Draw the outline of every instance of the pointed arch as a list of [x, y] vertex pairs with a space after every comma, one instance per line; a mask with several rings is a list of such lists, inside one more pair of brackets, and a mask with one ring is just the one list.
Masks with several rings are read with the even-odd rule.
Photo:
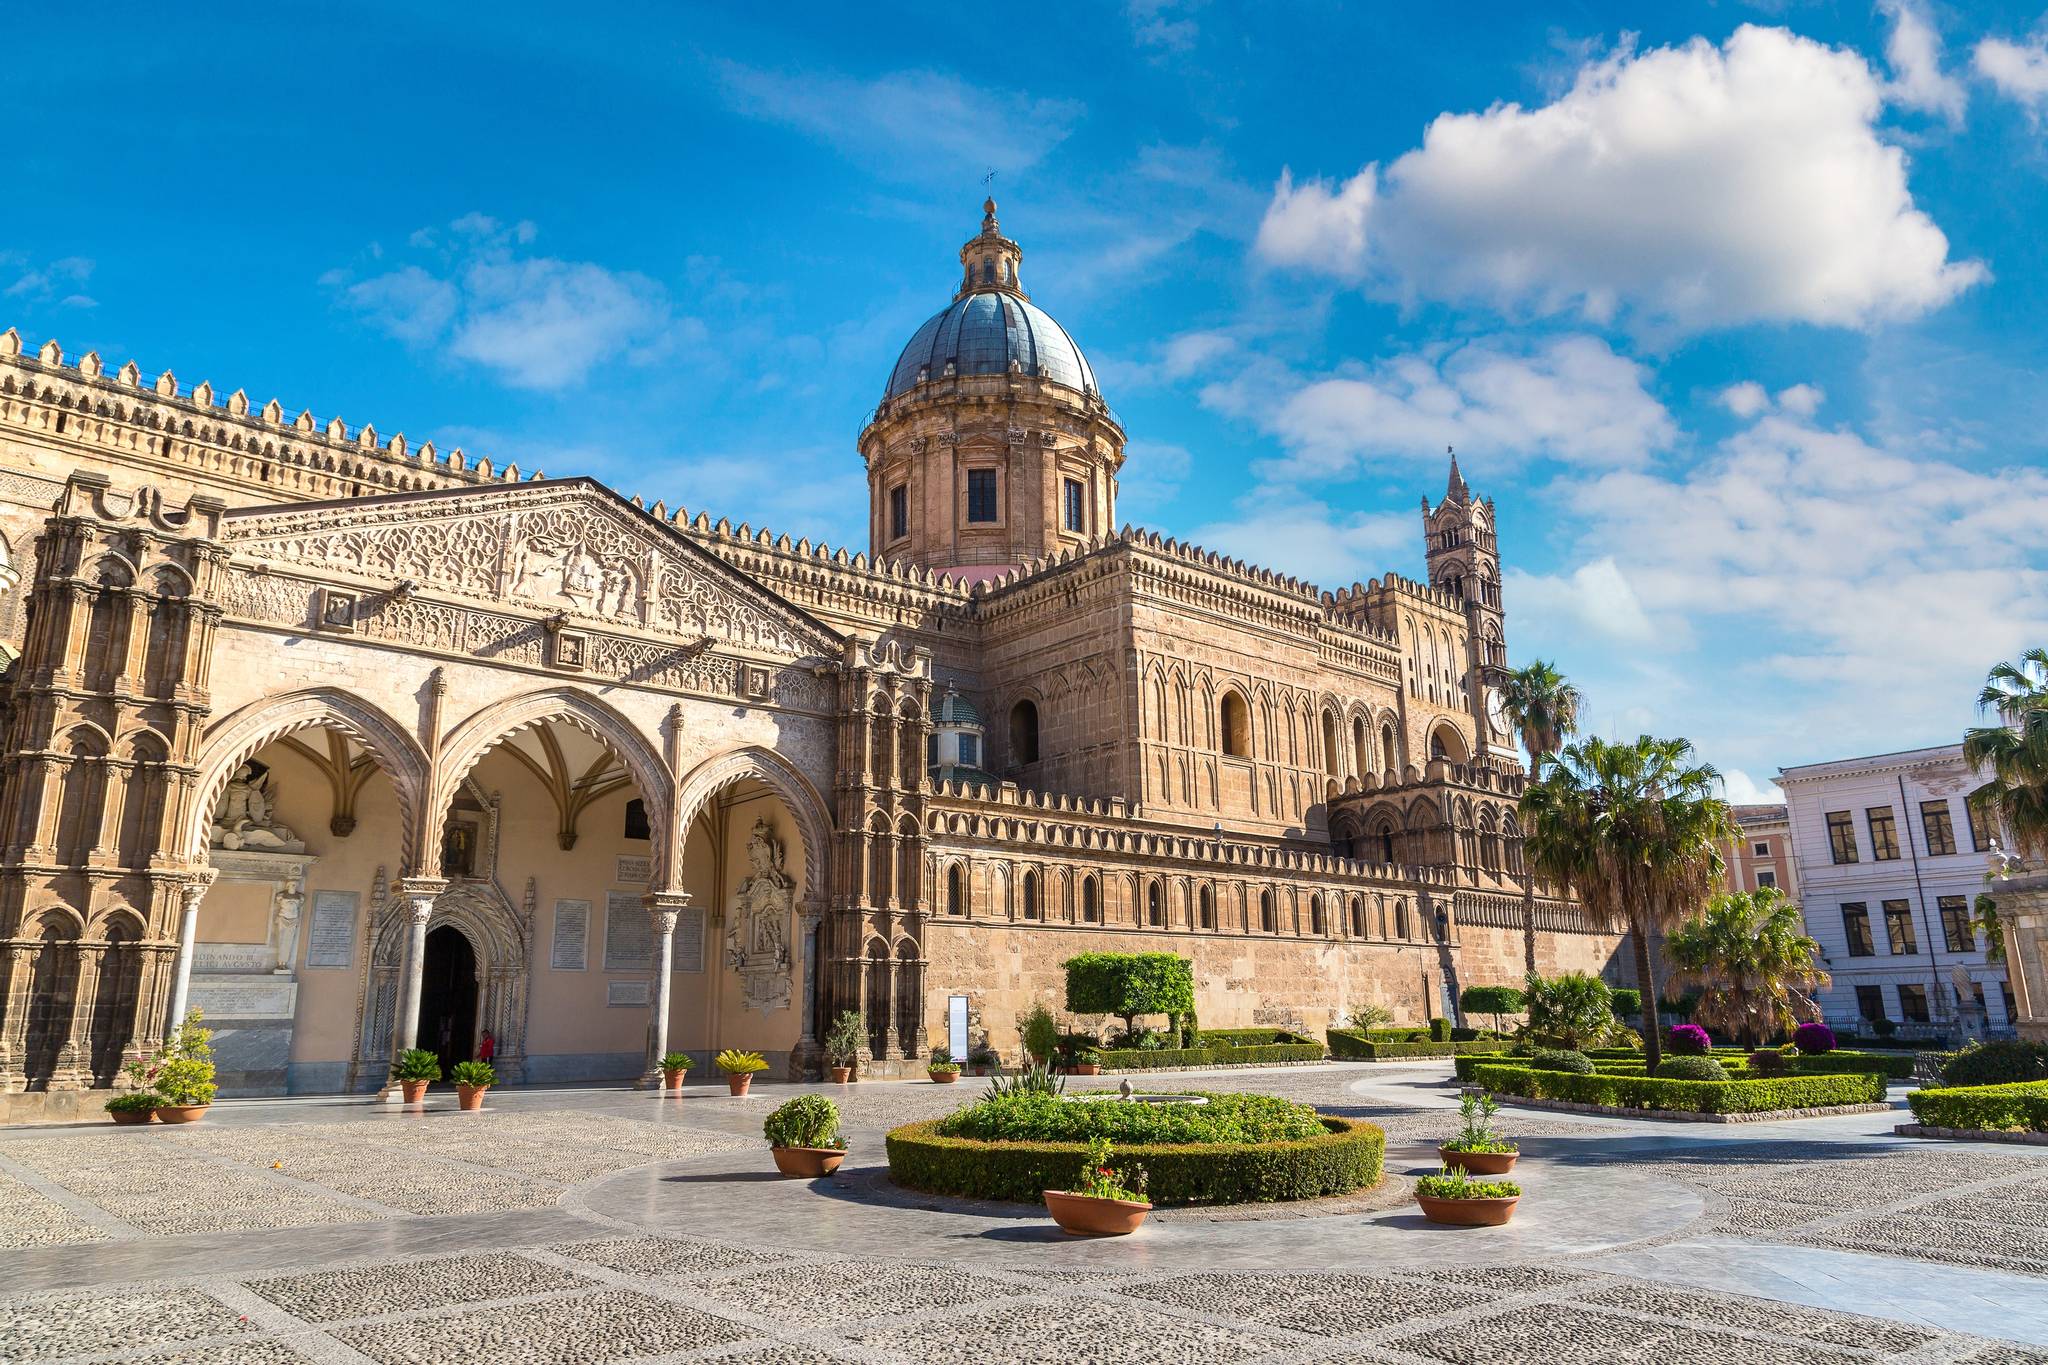
[[794, 820], [804, 852], [806, 900], [822, 898], [829, 883], [825, 874], [831, 846], [830, 823], [823, 798], [809, 779], [784, 756], [760, 746], [744, 746], [701, 761], [678, 785], [676, 825], [685, 837], [695, 819], [718, 792], [736, 782], [751, 779], [761, 782], [777, 795]]

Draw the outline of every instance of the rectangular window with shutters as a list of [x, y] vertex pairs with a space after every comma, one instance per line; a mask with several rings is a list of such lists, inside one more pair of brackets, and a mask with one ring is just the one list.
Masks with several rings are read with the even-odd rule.
[[1825, 816], [1833, 864], [1855, 864], [1859, 859], [1853, 818], [1850, 812], [1828, 812]]
[[1973, 851], [1984, 852], [1989, 850], [1991, 835], [1985, 814], [1976, 803], [1965, 798], [1965, 807]]
[[1902, 1021], [1913, 1023], [1930, 1023], [1927, 994], [1925, 987], [1917, 984], [1901, 984], [1897, 986]]
[[1855, 989], [1860, 1017], [1865, 1020], [1873, 1020], [1886, 1018], [1882, 987], [1877, 985], [1859, 985]]
[[891, 488], [889, 495], [889, 535], [892, 540], [905, 537], [908, 533], [907, 485], [897, 485]]
[[1063, 525], [1067, 531], [1084, 534], [1087, 530], [1085, 487], [1079, 480], [1066, 479], [1063, 488]]
[[1886, 900], [1882, 904], [1889, 949], [1892, 955], [1912, 955], [1917, 953], [1917, 942], [1909, 902], [1905, 900]]
[[1853, 957], [1866, 957], [1874, 955], [1874, 947], [1866, 903], [1844, 903], [1841, 910], [1848, 953]]
[[1877, 861], [1897, 860], [1900, 856], [1894, 814], [1891, 806], [1869, 808], [1866, 813], [1873, 849], [1873, 859]]
[[1951, 952], [1964, 953], [1973, 952], [1976, 947], [1967, 898], [1963, 896], [1941, 896], [1938, 901], [1946, 949]]
[[1949, 805], [1946, 800], [1921, 802], [1920, 809], [1928, 856], [1941, 856], [1955, 854], [1957, 850]]
[[990, 469], [970, 469], [968, 473], [967, 494], [967, 520], [971, 523], [995, 523], [998, 519], [997, 486], [997, 471]]

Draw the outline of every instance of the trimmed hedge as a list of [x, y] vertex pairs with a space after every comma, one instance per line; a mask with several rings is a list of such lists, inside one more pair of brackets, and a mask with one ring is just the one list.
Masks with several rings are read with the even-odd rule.
[[1687, 1081], [1605, 1073], [1590, 1075], [1536, 1070], [1525, 1065], [1482, 1064], [1472, 1068], [1471, 1082], [1497, 1093], [1624, 1108], [1709, 1113], [1762, 1112], [1884, 1102], [1885, 1078], [1873, 1072], [1719, 1081]]
[[2025, 1130], [2048, 1132], [2048, 1080], [1983, 1086], [1929, 1088], [1911, 1092], [1906, 1097], [1917, 1119], [1924, 1124], [1938, 1127], [2002, 1131]]
[[1797, 1074], [1815, 1075], [1854, 1072], [1875, 1072], [1890, 1079], [1907, 1080], [1912, 1078], [1914, 1070], [1914, 1057], [1910, 1054], [1887, 1055], [1864, 1051], [1838, 1050], [1820, 1054], [1801, 1054], [1789, 1059], [1792, 1071]]
[[[1382, 1176], [1386, 1135], [1379, 1127], [1363, 1121], [1322, 1115], [1323, 1135], [1299, 1141], [1252, 1144], [1119, 1145], [1109, 1163], [1119, 1173], [1142, 1166], [1148, 1174], [1148, 1196], [1155, 1205], [1206, 1203], [1230, 1204], [1298, 1200], [1348, 1192], [1378, 1184]], [[907, 1188], [972, 1198], [1037, 1202], [1045, 1189], [1073, 1189], [1085, 1162], [1086, 1146], [1076, 1143], [984, 1142], [939, 1136], [937, 1119], [897, 1127], [885, 1139], [892, 1181]]]
[[1203, 1046], [1218, 1047], [1238, 1047], [1281, 1044], [1312, 1044], [1315, 1040], [1308, 1036], [1281, 1029], [1246, 1028], [1242, 1029], [1200, 1029], [1199, 1040]]
[[1452, 1042], [1398, 1042], [1369, 1038], [1353, 1030], [1333, 1030], [1327, 1034], [1330, 1055], [1344, 1059], [1375, 1061], [1420, 1058], [1449, 1057], [1469, 1055], [1503, 1055], [1511, 1045], [1506, 1039], [1486, 1039]]
[[1325, 1060], [1325, 1050], [1320, 1043], [1185, 1048], [1137, 1049], [1106, 1049], [1099, 1052], [1104, 1070], [1136, 1070], [1178, 1067], [1202, 1067], [1314, 1061]]

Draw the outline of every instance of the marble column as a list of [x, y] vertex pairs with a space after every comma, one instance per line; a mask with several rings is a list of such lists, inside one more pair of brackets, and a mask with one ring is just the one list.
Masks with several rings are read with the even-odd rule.
[[674, 936], [680, 912], [691, 900], [687, 892], [649, 892], [642, 899], [653, 920], [655, 959], [652, 978], [651, 1014], [647, 1038], [647, 1062], [639, 1088], [660, 1088], [664, 1080], [660, 1063], [667, 1050], [672, 991]]
[[817, 957], [820, 945], [819, 933], [823, 915], [814, 904], [806, 906], [800, 917], [799, 943], [802, 954], [802, 1001], [800, 1049], [806, 1056], [814, 1048], [816, 1041], [815, 1025], [818, 1012]]
[[165, 1030], [166, 1036], [172, 1035], [183, 1021], [188, 1011], [189, 987], [196, 947], [196, 929], [200, 903], [217, 875], [211, 868], [193, 874], [180, 888], [181, 910], [178, 951]]
[[448, 883], [443, 878], [402, 878], [398, 884], [408, 918], [406, 947], [394, 1031], [394, 1055], [417, 1047], [422, 995], [425, 943], [428, 924], [436, 899]]

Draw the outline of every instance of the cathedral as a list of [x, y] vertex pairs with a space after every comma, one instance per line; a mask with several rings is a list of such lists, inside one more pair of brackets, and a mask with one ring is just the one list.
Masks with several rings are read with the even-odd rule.
[[[856, 1011], [875, 1075], [919, 1071], [932, 1046], [989, 1046], [1014, 1062], [1020, 1013], [1063, 1000], [1063, 961], [1079, 951], [1171, 951], [1193, 961], [1202, 1025], [1319, 1030], [1372, 1003], [1408, 1022], [1455, 1015], [1462, 986], [1518, 982], [1525, 962], [1516, 755], [1489, 682], [1507, 659], [1494, 508], [1459, 473], [1420, 512], [1427, 582], [1391, 574], [1335, 592], [1116, 522], [1125, 433], [1074, 338], [1032, 301], [990, 201], [948, 303], [909, 338], [858, 441], [871, 497], [865, 551], [819, 543], [305, 413], [0, 333], [0, 941], [0, 1119], [82, 1114], [193, 1007], [216, 1029], [223, 1095], [376, 1091], [396, 1049], [419, 1045], [453, 1061], [487, 1048], [508, 1083], [644, 1078], [665, 1051], [759, 1050], [787, 1074], [814, 1073], [829, 1022]], [[1602, 970], [1616, 942], [1548, 893], [1535, 901], [1539, 968]]]

